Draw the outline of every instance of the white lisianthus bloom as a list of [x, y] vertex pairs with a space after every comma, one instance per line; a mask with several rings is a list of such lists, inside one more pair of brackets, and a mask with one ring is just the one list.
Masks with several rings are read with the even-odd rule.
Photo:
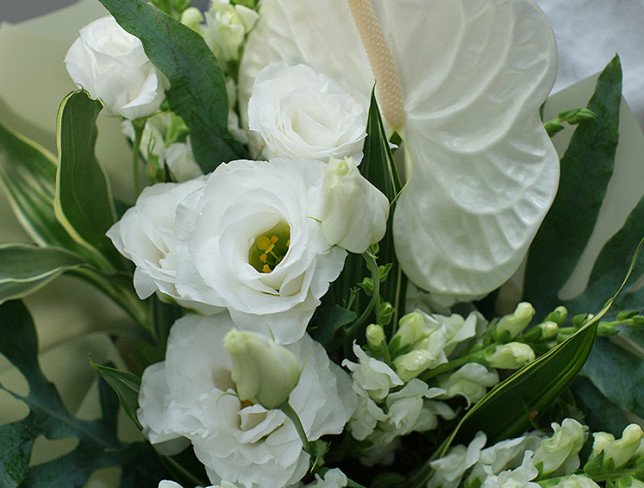
[[[175, 286], [177, 257], [176, 250], [177, 243], [174, 231], [177, 206], [181, 200], [204, 185], [204, 179], [195, 179], [181, 183], [164, 183], [145, 188], [134, 206], [127, 210], [121, 219], [108, 230], [107, 235], [112, 241], [117, 250], [136, 265], [134, 276], [134, 287], [139, 297], [144, 300], [157, 290], [175, 299], [180, 299]], [[182, 301], [186, 306], [190, 306], [187, 301]]]
[[329, 243], [344, 248], [353, 253], [360, 254], [366, 251], [370, 245], [378, 242], [384, 237], [389, 213], [389, 202], [386, 196], [361, 175], [354, 160], [350, 158], [345, 158], [341, 160], [331, 158], [325, 169], [322, 185], [322, 197], [318, 216], [322, 224], [322, 230]]
[[234, 322], [240, 328], [270, 335], [280, 344], [295, 342], [303, 336], [307, 325], [322, 296], [341, 272], [346, 254], [342, 248], [329, 246], [314, 215], [319, 199], [319, 188], [325, 164], [314, 161], [276, 160], [268, 162], [238, 160], [220, 166], [207, 178], [204, 187], [183, 200], [177, 211], [177, 235], [179, 242], [176, 287], [182, 298], [211, 306], [228, 308]]
[[[253, 10], [241, 5], [231, 5], [229, 0], [212, 0], [211, 7], [205, 14], [205, 26], [202, 26], [201, 32], [207, 44], [221, 62], [234, 61], [239, 60], [239, 51], [247, 33], [251, 30], [258, 18], [258, 14]], [[191, 20], [194, 26], [196, 18]]]
[[562, 424], [554, 423], [551, 424], [554, 434], [549, 438], [544, 440], [534, 453], [533, 463], [539, 470], [542, 475], [550, 477], [560, 476], [572, 473], [578, 469], [580, 465], [579, 453], [586, 439], [588, 428], [572, 418], [568, 418], [563, 420]]
[[[262, 153], [266, 158], [281, 157], [295, 159], [314, 159], [326, 162], [332, 157], [339, 159], [349, 156], [360, 160], [366, 132], [367, 111], [364, 99], [357, 100], [353, 94], [334, 80], [304, 65], [289, 66], [285, 63], [273, 63], [261, 70], [255, 79], [248, 107], [248, 127], [262, 138]], [[247, 113], [242, 109], [242, 118]]]
[[342, 81], [361, 97], [368, 98], [376, 82], [377, 100], [386, 120], [404, 139], [407, 184], [397, 204], [393, 225], [397, 256], [406, 275], [419, 287], [436, 294], [455, 295], [465, 299], [490, 292], [506, 281], [519, 266], [557, 191], [559, 172], [558, 157], [540, 119], [539, 108], [548, 96], [556, 75], [556, 46], [551, 28], [534, 0], [432, 0], [373, 0], [369, 2], [337, 0], [263, 0], [258, 23], [247, 40], [240, 68], [240, 108], [243, 113], [259, 73], [270, 63], [307, 64], [317, 72]]
[[445, 394], [441, 397], [449, 399], [457, 396], [461, 396], [465, 398], [468, 408], [472, 404], [477, 402], [486, 395], [487, 389], [495, 385], [500, 381], [497, 373], [493, 371], [489, 371], [484, 365], [476, 363], [469, 363], [460, 368], [456, 371], [448, 376], [439, 379], [439, 386], [445, 390]]
[[165, 97], [165, 91], [168, 86], [167, 80], [154, 66], [145, 54], [141, 41], [124, 30], [113, 17], [107, 16], [94, 21], [80, 30], [80, 36], [69, 49], [65, 58], [66, 67], [73, 81], [88, 92], [92, 98], [101, 100], [111, 115], [124, 117], [131, 120], [147, 116], [157, 111]]
[[[140, 394], [138, 416], [148, 438], [154, 443], [160, 432], [186, 437], [192, 442], [196, 456], [205, 466], [211, 482], [217, 484], [224, 480], [244, 488], [271, 488], [295, 484], [307, 473], [310, 457], [303, 449], [301, 441], [292, 422], [279, 410], [268, 410], [260, 405], [239, 401], [232, 376], [232, 361], [223, 344], [224, 337], [234, 326], [227, 312], [208, 317], [189, 315], [177, 321], [171, 329], [165, 362], [150, 367], [143, 376]], [[329, 360], [323, 347], [305, 335], [300, 341], [286, 346], [303, 365], [300, 381], [289, 396], [289, 403], [298, 415], [308, 439], [314, 441], [324, 435], [341, 433], [354, 410], [356, 401], [348, 375]], [[161, 404], [155, 402], [160, 392], [167, 397]], [[147, 371], [153, 368], [155, 381], [151, 381]]]

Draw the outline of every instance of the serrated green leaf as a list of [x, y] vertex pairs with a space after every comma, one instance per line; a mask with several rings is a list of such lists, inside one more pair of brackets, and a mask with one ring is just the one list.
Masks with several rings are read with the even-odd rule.
[[119, 370], [112, 367], [97, 364], [90, 360], [91, 367], [107, 382], [117, 395], [120, 403], [128, 416], [137, 427], [142, 431], [142, 427], [137, 417], [136, 412], [138, 408], [138, 399], [141, 382], [141, 378], [131, 373]]
[[167, 77], [171, 85], [166, 94], [172, 110], [182, 117], [190, 131], [191, 142], [195, 158], [206, 174], [221, 164], [244, 156], [244, 148], [228, 133], [228, 103], [224, 76], [217, 61], [201, 36], [171, 17], [141, 0], [100, 0], [123, 28], [141, 40], [147, 55], [155, 66]]
[[[12, 396], [28, 405], [30, 412], [24, 419], [0, 426], [0, 481], [3, 487], [12, 488], [20, 486], [28, 486], [32, 488], [81, 488], [95, 469], [121, 466], [129, 478], [139, 482], [128, 486], [155, 486], [164, 474], [164, 470], [153, 450], [146, 443], [126, 445], [119, 441], [116, 434], [116, 416], [118, 402], [105, 383], [99, 386], [101, 398], [102, 417], [96, 420], [88, 421], [75, 418], [66, 410], [56, 389], [45, 377], [40, 369], [37, 357], [38, 345], [34, 326], [28, 311], [20, 301], [10, 301], [0, 305], [0, 351], [24, 376], [29, 386], [29, 394], [23, 397], [6, 389]], [[79, 442], [75, 449], [59, 458], [30, 468], [29, 460], [35, 439], [41, 435], [49, 439], [77, 438]]]
[[56, 192], [54, 202], [56, 217], [76, 242], [88, 250], [94, 258], [92, 263], [107, 271], [124, 268], [124, 262], [105, 234], [115, 221], [115, 215], [108, 178], [95, 157], [95, 146], [97, 135], [96, 119], [102, 108], [101, 103], [90, 99], [84, 91], [71, 93], [63, 99], [58, 112], [57, 134], [59, 161], [56, 177]]
[[0, 264], [0, 304], [8, 300], [24, 297], [36, 291], [65, 272], [77, 269], [85, 264], [81, 258], [65, 250], [56, 248], [42, 248], [30, 245], [14, 244], [0, 245]]
[[557, 295], [577, 264], [593, 229], [612, 174], [618, 139], [622, 76], [620, 59], [616, 56], [603, 71], [598, 80], [595, 92], [587, 107], [598, 117], [587, 121], [576, 129], [561, 163], [561, 175], [558, 193], [550, 210], [530, 247], [525, 278], [524, 299], [532, 303], [536, 309], [545, 313], [558, 305]]
[[20, 223], [33, 240], [39, 244], [65, 248], [78, 252], [80, 248], [68, 234], [55, 217], [53, 205], [55, 189], [56, 161], [55, 157], [39, 145], [0, 125], [0, 183], [3, 187], [13, 210]]

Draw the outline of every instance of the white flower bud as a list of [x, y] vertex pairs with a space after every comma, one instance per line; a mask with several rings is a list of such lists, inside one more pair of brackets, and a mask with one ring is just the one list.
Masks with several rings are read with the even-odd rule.
[[201, 31], [206, 42], [220, 62], [234, 61], [239, 58], [239, 50], [244, 41], [246, 34], [251, 30], [258, 18], [258, 13], [242, 5], [232, 5], [229, 0], [213, 0], [210, 7], [205, 16], [206, 24]]
[[369, 345], [376, 349], [381, 347], [385, 340], [385, 335], [384, 330], [382, 326], [378, 324], [370, 324], [366, 330], [366, 335], [367, 341]]
[[642, 428], [636, 424], [630, 424], [624, 430], [621, 439], [615, 440], [614, 436], [607, 433], [601, 432], [593, 434], [594, 440], [591, 457], [597, 457], [603, 450], [604, 454], [604, 464], [611, 459], [614, 464], [613, 469], [618, 469], [626, 465], [636, 454], [642, 445], [643, 433]]
[[204, 21], [204, 17], [200, 10], [194, 7], [190, 7], [183, 12], [181, 16], [181, 23], [185, 25], [196, 32], [200, 32], [200, 24]]
[[541, 474], [545, 476], [559, 476], [573, 472], [579, 468], [580, 462], [578, 455], [585, 441], [587, 428], [575, 420], [567, 418], [561, 424], [553, 423], [552, 427], [554, 431], [553, 435], [548, 439], [544, 440], [536, 451], [533, 459], [535, 466], [539, 469]]
[[224, 336], [224, 346], [232, 358], [232, 378], [235, 383], [239, 398], [243, 401], [250, 400], [260, 404], [268, 409], [277, 408], [287, 402], [291, 392], [298, 383], [302, 367], [293, 353], [263, 335], [251, 332], [233, 329]]
[[436, 358], [431, 352], [425, 349], [417, 349], [409, 352], [398, 357], [394, 360], [394, 364], [396, 372], [401, 379], [406, 382], [417, 376], [435, 364]]
[[535, 315], [535, 310], [530, 303], [524, 302], [520, 302], [517, 306], [514, 312], [501, 318], [497, 324], [495, 330], [495, 337], [506, 342], [514, 339], [519, 336]]
[[425, 321], [422, 315], [417, 312], [412, 312], [402, 317], [399, 321], [399, 326], [397, 331], [392, 340], [392, 348], [398, 350], [409, 347], [426, 338], [428, 334], [424, 326]]
[[337, 245], [354, 253], [363, 253], [373, 244], [378, 242], [384, 237], [389, 211], [389, 202], [386, 196], [361, 175], [353, 158], [347, 158], [340, 160], [332, 158], [326, 166], [322, 184], [322, 194], [319, 213], [323, 233], [330, 245]]
[[517, 369], [533, 361], [536, 357], [534, 352], [531, 347], [526, 344], [516, 342], [512, 342], [504, 345], [497, 346], [494, 352], [485, 358], [487, 362], [491, 367], [499, 369]]

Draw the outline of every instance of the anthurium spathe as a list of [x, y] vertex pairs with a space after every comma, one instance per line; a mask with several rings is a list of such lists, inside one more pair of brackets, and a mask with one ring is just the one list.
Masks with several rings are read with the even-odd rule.
[[532, 0], [298, 0], [264, 0], [259, 21], [246, 46], [240, 72], [240, 95], [243, 118], [253, 81], [262, 68], [272, 62], [306, 63], [316, 71], [345, 83], [367, 98], [375, 82], [379, 104], [388, 125], [402, 136], [406, 159], [406, 185], [393, 218], [397, 254], [404, 271], [416, 285], [435, 293], [470, 297], [487, 293], [507, 280], [516, 271], [553, 199], [558, 185], [558, 158], [537, 114], [554, 81], [556, 68], [555, 40], [545, 17]]

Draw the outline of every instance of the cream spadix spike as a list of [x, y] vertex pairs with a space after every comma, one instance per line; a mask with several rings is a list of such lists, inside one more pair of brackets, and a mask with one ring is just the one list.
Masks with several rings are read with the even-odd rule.
[[400, 79], [390, 51], [370, 0], [347, 0], [352, 13], [353, 19], [365, 48], [376, 83], [376, 88], [381, 110], [386, 121], [395, 129], [399, 129], [403, 126], [405, 119]]

